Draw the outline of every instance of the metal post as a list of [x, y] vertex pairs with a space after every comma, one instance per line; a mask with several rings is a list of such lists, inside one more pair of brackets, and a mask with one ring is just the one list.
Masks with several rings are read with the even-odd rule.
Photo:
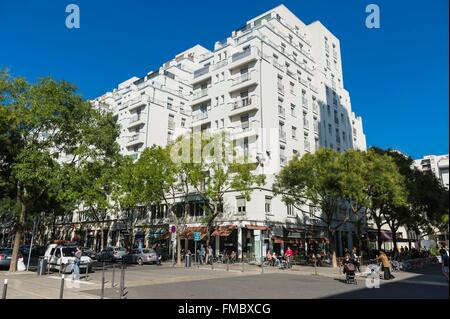
[[315, 258], [314, 267], [315, 271], [315, 275], [317, 275], [317, 261]]
[[9, 279], [4, 279], [4, 284], [3, 288], [2, 299], [6, 299], [7, 292], [8, 280]]
[[103, 261], [102, 266], [102, 273], [101, 290], [101, 299], [104, 299], [104, 292], [105, 276], [105, 264]]
[[88, 278], [89, 274], [88, 276], [89, 270], [89, 264], [87, 264], [86, 267], [86, 276], [85, 280], [88, 281]]
[[210, 257], [211, 263], [211, 269], [214, 270], [214, 261], [212, 256], [208, 256], [209, 259]]
[[242, 265], [241, 272], [244, 272], [245, 263], [244, 262], [244, 257], [242, 257], [241, 262], [241, 267]]
[[123, 291], [123, 276], [124, 268], [123, 270], [123, 265], [122, 263], [121, 268], [120, 282], [119, 286], [120, 284], [119, 291], [119, 299], [122, 299]]
[[226, 271], [229, 271], [229, 258], [227, 258], [226, 267]]
[[115, 276], [115, 265], [113, 262], [112, 276], [112, 280], [111, 287], [114, 288]]
[[64, 285], [65, 277], [64, 273], [61, 278], [60, 290], [60, 294], [59, 299], [63, 299]]
[[195, 246], [194, 250], [194, 254], [195, 264], [198, 265], [197, 254], [197, 241], [194, 240]]
[[261, 274], [265, 273], [264, 272], [264, 260], [262, 256], [261, 259], [262, 257], [261, 268]]

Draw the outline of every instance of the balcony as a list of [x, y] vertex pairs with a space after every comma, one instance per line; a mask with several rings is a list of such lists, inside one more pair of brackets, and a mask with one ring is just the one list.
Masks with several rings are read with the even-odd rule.
[[203, 120], [208, 119], [208, 113], [206, 112], [202, 112], [200, 113], [194, 114], [192, 117], [192, 121], [195, 122]]
[[232, 108], [230, 114], [229, 112], [229, 117], [231, 117], [239, 114], [248, 112], [257, 108], [258, 107], [256, 102], [255, 95], [236, 100], [232, 102]]
[[286, 140], [286, 132], [281, 130], [279, 132], [279, 136], [280, 140], [285, 142]]
[[250, 80], [251, 76], [251, 74], [247, 72], [248, 73], [244, 73], [239, 76], [235, 77], [236, 78], [231, 79], [232, 83], [232, 86], [236, 85], [243, 82]]
[[250, 122], [243, 122], [239, 125], [232, 128], [232, 138], [236, 140], [237, 139], [241, 139], [247, 137], [258, 135], [258, 132], [260, 128], [260, 122], [256, 120], [254, 120]]
[[148, 100], [148, 96], [146, 95], [139, 95], [139, 96], [132, 99], [128, 101], [129, 111], [131, 111], [147, 104]]
[[287, 163], [287, 157], [284, 155], [280, 155], [280, 165], [285, 166]]
[[139, 114], [137, 114], [133, 116], [130, 119], [129, 123], [128, 128], [132, 128], [146, 123], [144, 123], [144, 117]]
[[318, 122], [314, 122], [314, 133], [319, 134], [319, 123]]
[[304, 142], [305, 151], [310, 152], [311, 150], [310, 142], [306, 140]]
[[250, 48], [243, 51], [236, 53], [234, 53], [231, 57], [231, 63], [229, 63], [228, 68], [231, 69], [236, 68], [240, 66], [248, 63], [257, 59], [258, 53], [258, 52], [257, 48]]
[[283, 85], [279, 83], [278, 82], [277, 89], [278, 87], [278, 92], [284, 95], [284, 85]]
[[210, 66], [208, 65], [209, 66], [205, 66], [199, 69], [194, 71], [193, 75], [194, 79], [198, 78], [199, 77], [208, 73], [209, 73], [209, 70]]
[[230, 93], [241, 90], [256, 84], [257, 82], [257, 76], [249, 72], [240, 75], [231, 79], [232, 83], [231, 82], [231, 87], [229, 91]]
[[272, 59], [273, 63], [274, 66], [282, 71], [284, 71], [284, 66], [279, 63], [278, 62], [276, 59]]
[[281, 117], [285, 118], [285, 108], [281, 106], [279, 106], [278, 109], [278, 115]]
[[306, 119], [304, 119], [303, 122], [303, 126], [305, 130], [309, 130], [309, 121]]
[[206, 88], [204, 89], [198, 90], [193, 93], [193, 101], [195, 101], [195, 103], [200, 103], [209, 99], [208, 94], [208, 89]]
[[142, 133], [138, 133], [129, 137], [127, 143], [127, 147], [135, 146], [136, 145], [140, 144], [144, 144], [143, 137], [144, 139], [144, 134]]
[[173, 120], [169, 120], [168, 123], [168, 127], [170, 130], [174, 130], [175, 128], [175, 122]]
[[319, 114], [319, 106], [315, 101], [313, 104], [313, 113], [318, 114]]
[[308, 108], [308, 102], [307, 98], [303, 97], [302, 98], [302, 105], [304, 108]]
[[220, 61], [213, 66], [212, 70], [217, 70], [227, 65], [228, 65], [228, 60], [226, 59], [221, 61]]
[[287, 75], [288, 75], [295, 79], [295, 74], [291, 69], [287, 68], [286, 71]]

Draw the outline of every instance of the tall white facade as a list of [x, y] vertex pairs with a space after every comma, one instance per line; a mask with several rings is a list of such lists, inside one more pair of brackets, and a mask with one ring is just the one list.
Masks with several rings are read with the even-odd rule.
[[[237, 228], [238, 256], [248, 249], [258, 258], [265, 248], [273, 246], [273, 236], [300, 238], [305, 237], [293, 234], [306, 230], [307, 225], [319, 225], [310, 216], [285, 205], [271, 190], [274, 176], [293, 156], [313, 152], [322, 146], [342, 151], [352, 148], [366, 150], [366, 142], [361, 119], [352, 110], [349, 92], [345, 89], [342, 69], [340, 41], [318, 21], [306, 25], [284, 6], [281, 5], [247, 22], [244, 27], [234, 31], [226, 40], [215, 43], [214, 50], [210, 51], [198, 45], [182, 53], [162, 66], [157, 72], [152, 72], [141, 78], [133, 77], [122, 83], [112, 92], [107, 93], [93, 101], [95, 105], [111, 110], [121, 127], [119, 142], [122, 153], [137, 158], [144, 148], [154, 144], [164, 146], [178, 135], [190, 130], [215, 132], [228, 131], [244, 153], [259, 164], [257, 172], [267, 174], [267, 185], [254, 190], [251, 201], [247, 202], [233, 191], [226, 196], [225, 213], [218, 221], [218, 225], [231, 225]], [[347, 232], [337, 234], [340, 245], [351, 246], [352, 226], [350, 222], [342, 229]], [[216, 241], [216, 249], [220, 248], [220, 241]]]
[[449, 187], [449, 155], [448, 154], [444, 155], [429, 155], [425, 156], [421, 159], [415, 160], [414, 162], [414, 166], [423, 171], [428, 171], [434, 174], [437, 178], [448, 191]]

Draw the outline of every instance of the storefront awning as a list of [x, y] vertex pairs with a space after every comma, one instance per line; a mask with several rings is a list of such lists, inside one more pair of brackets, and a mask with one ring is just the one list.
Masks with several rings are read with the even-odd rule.
[[246, 225], [246, 228], [252, 230], [268, 230], [269, 228], [268, 226], [264, 226], [250, 225]]
[[183, 239], [193, 239], [194, 237], [194, 232], [200, 232], [201, 234], [201, 239], [203, 239], [207, 234], [207, 227], [189, 227], [181, 234], [180, 238]]
[[232, 225], [228, 226], [219, 226], [211, 235], [211, 236], [215, 236], [228, 237], [236, 227], [235, 225]]
[[171, 238], [171, 232], [169, 231], [167, 231], [160, 236], [155, 239], [157, 241], [163, 240], [167, 240]]

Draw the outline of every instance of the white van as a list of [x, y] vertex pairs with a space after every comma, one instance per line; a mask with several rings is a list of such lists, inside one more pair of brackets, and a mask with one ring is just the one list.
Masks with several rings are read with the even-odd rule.
[[[44, 259], [47, 260], [48, 266], [50, 270], [55, 270], [60, 271], [63, 273], [71, 273], [72, 271], [75, 259], [76, 246], [65, 245], [55, 244], [50, 244], [45, 252]], [[87, 266], [90, 273], [92, 269], [92, 261], [90, 257], [86, 256], [82, 256], [80, 263], [80, 273], [86, 273], [86, 268]]]

